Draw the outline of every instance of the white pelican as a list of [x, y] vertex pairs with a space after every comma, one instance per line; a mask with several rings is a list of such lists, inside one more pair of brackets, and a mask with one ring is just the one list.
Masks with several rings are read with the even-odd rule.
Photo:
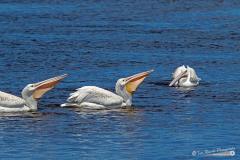
[[68, 106], [77, 107], [84, 109], [115, 109], [130, 106], [132, 105], [132, 96], [138, 87], [143, 81], [153, 70], [148, 71], [144, 72], [125, 78], [122, 78], [117, 81], [115, 88], [116, 94], [104, 89], [94, 86], [85, 86], [80, 88], [75, 92], [70, 94], [70, 96], [67, 100], [67, 103], [62, 104], [61, 106], [64, 107]]
[[67, 76], [65, 73], [64, 75], [58, 76], [47, 80], [32, 84], [28, 84], [22, 91], [22, 98], [6, 93], [0, 91], [0, 112], [19, 112], [36, 111], [37, 109], [37, 100], [41, 98], [45, 93], [53, 88], [54, 88], [55, 85]]
[[197, 75], [194, 69], [188, 66], [186, 68], [183, 64], [182, 66], [178, 67], [173, 74], [172, 79], [173, 77], [173, 79], [169, 85], [171, 88], [171, 86], [180, 87], [193, 87], [198, 85], [200, 80], [201, 80]]

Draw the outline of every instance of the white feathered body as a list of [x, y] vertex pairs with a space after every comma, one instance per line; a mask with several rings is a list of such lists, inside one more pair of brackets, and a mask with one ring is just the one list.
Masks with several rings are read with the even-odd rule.
[[19, 97], [3, 92], [0, 91], [0, 112], [24, 112], [32, 110], [28, 107], [27, 108], [26, 102], [25, 100]]
[[91, 109], [107, 109], [120, 108], [125, 105], [124, 101], [122, 97], [114, 93], [104, 89], [94, 86], [85, 86], [80, 88], [75, 92], [70, 94], [70, 97], [67, 99], [68, 103], [61, 105], [64, 106], [74, 106], [82, 108]]
[[191, 76], [189, 77], [187, 76], [183, 77], [177, 81], [174, 85], [174, 86], [179, 87], [193, 87], [199, 85], [199, 81], [201, 80], [197, 75], [194, 69], [188, 66], [187, 69], [184, 65], [179, 67], [174, 71], [174, 72], [172, 76], [173, 80], [174, 79], [179, 75], [188, 69], [189, 71], [189, 73], [187, 73]]

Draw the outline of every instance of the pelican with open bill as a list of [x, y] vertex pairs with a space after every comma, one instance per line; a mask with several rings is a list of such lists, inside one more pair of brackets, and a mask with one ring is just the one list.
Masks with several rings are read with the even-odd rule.
[[75, 92], [70, 94], [70, 96], [67, 100], [67, 103], [62, 104], [61, 106], [64, 107], [77, 107], [85, 109], [115, 109], [130, 106], [132, 105], [132, 98], [133, 94], [144, 80], [153, 70], [149, 70], [149, 71], [139, 73], [132, 76], [126, 78], [122, 78], [117, 81], [115, 88], [116, 94], [107, 90], [94, 86], [85, 86], [80, 88]]
[[171, 88], [172, 86], [179, 87], [193, 87], [198, 85], [200, 80], [201, 80], [197, 75], [194, 69], [188, 66], [186, 68], [183, 64], [182, 66], [178, 67], [173, 74], [173, 79], [169, 85]]
[[36, 111], [37, 109], [37, 100], [41, 98], [46, 92], [54, 88], [55, 84], [56, 85], [68, 75], [65, 74], [63, 75], [52, 78], [36, 83], [32, 84], [28, 84], [22, 91], [22, 98], [3, 92], [0, 91], [0, 112], [21, 112]]

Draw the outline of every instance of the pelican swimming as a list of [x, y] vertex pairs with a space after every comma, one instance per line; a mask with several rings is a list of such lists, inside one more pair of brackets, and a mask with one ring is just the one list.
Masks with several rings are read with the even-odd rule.
[[169, 85], [169, 86], [182, 87], [193, 87], [198, 85], [200, 80], [201, 80], [197, 75], [194, 69], [188, 66], [186, 68], [183, 64], [182, 66], [178, 67], [173, 74], [172, 79], [173, 77], [173, 79]]
[[61, 106], [64, 107], [70, 106], [75, 107], [77, 107], [85, 109], [114, 109], [131, 106], [132, 104], [132, 98], [133, 94], [136, 90], [138, 87], [143, 81], [153, 70], [149, 70], [151, 71], [142, 72], [126, 78], [122, 78], [118, 80], [115, 87], [115, 92], [117, 93], [113, 93], [107, 90], [94, 86], [85, 86], [80, 88], [75, 92], [70, 94], [70, 96], [67, 100], [67, 103], [62, 104]]
[[54, 88], [55, 85], [67, 76], [66, 74], [59, 76], [36, 83], [32, 84], [28, 84], [22, 91], [22, 98], [3, 92], [0, 91], [0, 112], [21, 112], [36, 111], [37, 109], [37, 100], [41, 98], [45, 93], [53, 88]]

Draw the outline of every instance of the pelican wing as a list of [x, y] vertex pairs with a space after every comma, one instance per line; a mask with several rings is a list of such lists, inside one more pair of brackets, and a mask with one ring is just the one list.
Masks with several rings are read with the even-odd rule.
[[13, 108], [22, 107], [24, 104], [25, 106], [25, 101], [21, 98], [7, 93], [3, 92], [0, 91], [0, 106], [3, 107]]
[[192, 68], [190, 68], [191, 76], [191, 81], [196, 82], [198, 82], [200, 79], [197, 75], [194, 69]]
[[97, 104], [105, 106], [121, 106], [121, 105], [123, 102], [123, 98], [111, 92], [101, 88], [93, 86], [84, 86], [86, 87], [79, 88], [76, 92], [72, 93], [68, 99], [68, 102], [80, 104], [84, 102]]

